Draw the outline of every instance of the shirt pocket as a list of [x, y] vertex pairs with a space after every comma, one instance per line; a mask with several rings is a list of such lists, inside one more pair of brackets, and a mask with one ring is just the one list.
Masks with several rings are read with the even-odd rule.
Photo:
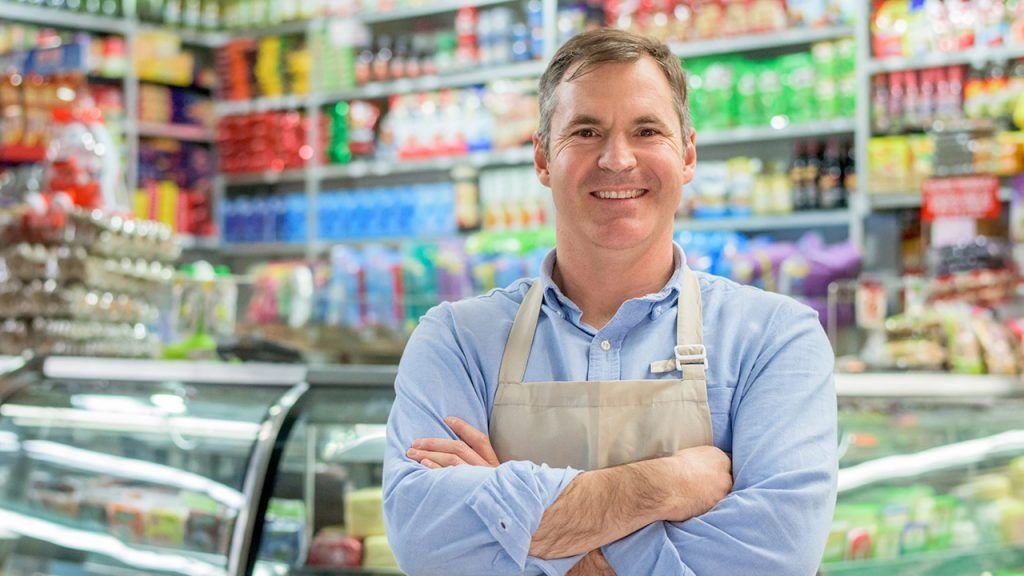
[[711, 414], [713, 439], [714, 445], [723, 451], [731, 452], [732, 444], [732, 430], [731, 411], [732, 399], [736, 388], [728, 387], [709, 387], [707, 391], [709, 408]]

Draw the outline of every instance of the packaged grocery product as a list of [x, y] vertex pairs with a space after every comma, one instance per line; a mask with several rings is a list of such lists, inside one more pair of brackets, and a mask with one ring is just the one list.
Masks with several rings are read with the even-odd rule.
[[182, 546], [185, 540], [187, 510], [170, 502], [165, 502], [149, 508], [146, 513], [144, 532], [146, 543], [161, 546], [178, 547]]
[[365, 537], [363, 544], [363, 568], [385, 568], [398, 569], [398, 564], [391, 549], [385, 535], [374, 535]]
[[305, 506], [302, 501], [273, 498], [268, 505], [259, 554], [260, 558], [282, 562], [292, 565], [296, 563], [300, 557], [304, 546], [303, 537], [305, 522]]
[[358, 567], [362, 565], [363, 557], [363, 546], [362, 542], [346, 534], [344, 528], [339, 526], [330, 526], [322, 529], [316, 534], [310, 547], [306, 563], [311, 566], [336, 567]]
[[990, 311], [979, 309], [974, 311], [971, 324], [979, 342], [983, 353], [986, 372], [990, 374], [1007, 375], [1017, 375], [1020, 371], [1020, 359], [1013, 340], [1012, 336], [1006, 328], [993, 317]]
[[145, 523], [144, 509], [135, 501], [130, 502], [110, 502], [107, 509], [108, 531], [123, 542], [142, 542], [144, 537]]
[[898, 57], [904, 56], [903, 31], [907, 30], [910, 8], [909, 0], [885, 0], [877, 4], [871, 21], [872, 43], [872, 50], [875, 58]]
[[187, 494], [185, 501], [188, 507], [188, 515], [185, 523], [184, 538], [184, 544], [188, 549], [208, 553], [222, 553], [226, 551], [229, 531], [227, 520], [218, 512], [216, 503], [212, 499]]
[[1001, 531], [1003, 543], [1012, 546], [1019, 546], [1024, 545], [1024, 499], [1012, 498], [1007, 498], [1000, 501], [999, 506], [1001, 518]]
[[[351, 537], [362, 538], [370, 536], [384, 535], [383, 508], [383, 493], [381, 488], [367, 488], [350, 492], [345, 497], [345, 509], [346, 531]], [[370, 550], [367, 546], [363, 557], [370, 558]]]
[[1011, 480], [1014, 496], [1019, 499], [1024, 499], [1024, 457], [1017, 457], [1010, 462], [1007, 466], [1007, 473]]
[[867, 170], [870, 193], [877, 194], [906, 192], [909, 188], [909, 176], [911, 161], [909, 141], [907, 137], [895, 136], [871, 138], [868, 143], [868, 165]]

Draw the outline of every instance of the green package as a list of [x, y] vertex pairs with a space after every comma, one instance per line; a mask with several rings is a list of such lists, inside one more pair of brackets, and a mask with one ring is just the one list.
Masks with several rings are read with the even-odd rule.
[[817, 107], [815, 100], [815, 73], [812, 59], [810, 53], [804, 52], [784, 56], [780, 58], [780, 65], [783, 81], [783, 94], [786, 105], [786, 111], [791, 123], [805, 123], [818, 118]]
[[757, 93], [758, 107], [760, 111], [760, 119], [758, 124], [763, 126], [772, 125], [772, 119], [777, 116], [783, 116], [787, 115], [785, 108], [783, 89], [783, 81], [778, 59], [759, 62], [758, 68]]
[[752, 62], [738, 62], [735, 68], [736, 80], [735, 117], [737, 126], [754, 126], [766, 124], [759, 106], [758, 95], [758, 66]]

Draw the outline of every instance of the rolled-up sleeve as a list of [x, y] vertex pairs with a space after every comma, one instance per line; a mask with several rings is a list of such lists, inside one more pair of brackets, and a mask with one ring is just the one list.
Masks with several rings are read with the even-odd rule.
[[731, 493], [706, 514], [681, 523], [659, 522], [602, 548], [606, 558], [620, 576], [754, 574], [806, 576], [814, 574], [819, 565], [835, 505], [837, 468], [836, 403], [833, 374], [834, 354], [813, 310], [794, 304], [780, 306], [767, 327], [768, 340], [754, 362], [744, 386], [738, 388], [732, 405], [734, 486]]
[[488, 431], [488, 391], [478, 368], [468, 361], [459, 341], [450, 305], [443, 304], [426, 315], [412, 335], [401, 361], [396, 382], [396, 399], [389, 416], [384, 471], [384, 512], [387, 537], [402, 570], [411, 576], [420, 575], [542, 574], [563, 576], [580, 558], [547, 561], [528, 556], [529, 545], [543, 514], [580, 471], [554, 468], [529, 462], [506, 462], [495, 468], [466, 466], [429, 470], [405, 455], [414, 440], [420, 438], [456, 438], [443, 419], [455, 415], [482, 431]]

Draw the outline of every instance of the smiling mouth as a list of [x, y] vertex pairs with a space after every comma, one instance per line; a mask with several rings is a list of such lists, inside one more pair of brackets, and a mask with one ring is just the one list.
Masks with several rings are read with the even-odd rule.
[[647, 193], [648, 189], [634, 189], [630, 190], [595, 191], [590, 193], [593, 196], [600, 199], [605, 199], [618, 200], [639, 198]]

